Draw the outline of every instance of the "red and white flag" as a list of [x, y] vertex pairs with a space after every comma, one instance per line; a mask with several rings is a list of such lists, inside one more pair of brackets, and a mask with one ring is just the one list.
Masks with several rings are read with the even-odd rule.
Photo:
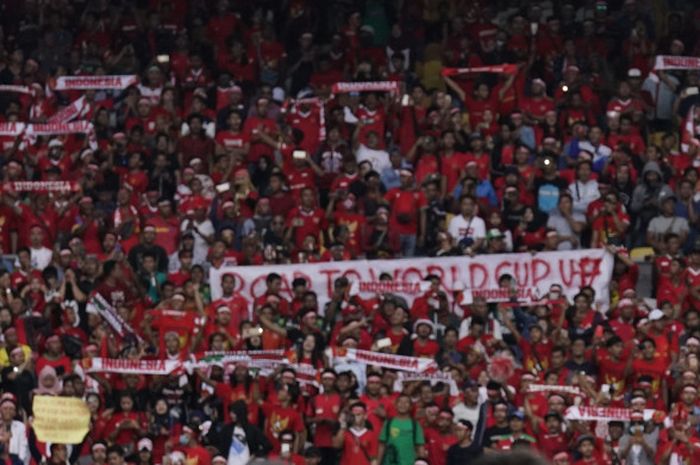
[[177, 360], [138, 360], [120, 359], [98, 358], [87, 358], [82, 360], [82, 366], [86, 373], [111, 373], [126, 374], [155, 375], [166, 376], [181, 367], [182, 363]]
[[62, 76], [57, 78], [54, 90], [99, 90], [103, 89], [112, 90], [122, 90], [139, 82], [138, 75], [106, 75], [104, 76]]
[[564, 394], [569, 394], [577, 396], [581, 396], [585, 393], [577, 386], [557, 385], [529, 384], [526, 392], [530, 393], [539, 392], [554, 392]]
[[76, 192], [79, 188], [79, 184], [74, 181], [13, 181], [1, 184], [4, 191], [17, 192], [35, 192], [39, 191], [46, 192]]
[[501, 65], [496, 65], [462, 68], [443, 68], [441, 72], [442, 76], [452, 76], [464, 74], [485, 73], [512, 74], [517, 74], [518, 69], [516, 64], [499, 64]]
[[655, 60], [654, 70], [696, 70], [700, 69], [700, 57], [686, 56], [658, 55]]
[[33, 95], [34, 91], [28, 86], [12, 85], [0, 85], [0, 92], [19, 93]]
[[[583, 421], [629, 421], [632, 413], [632, 409], [623, 408], [572, 406], [565, 411], [564, 418], [568, 420]], [[653, 409], [644, 409], [643, 414], [644, 421], [648, 421], [659, 417], [659, 412]], [[661, 412], [661, 419], [665, 415]]]
[[341, 348], [335, 347], [332, 352], [334, 362], [340, 360], [351, 361], [398, 370], [408, 371], [416, 373], [422, 373], [428, 371], [434, 371], [438, 369], [437, 363], [432, 359], [407, 356], [349, 348]]
[[360, 92], [388, 92], [397, 94], [399, 91], [399, 83], [395, 81], [370, 81], [366, 82], [339, 82], [332, 85], [332, 93], [337, 94], [341, 93]]
[[85, 116], [90, 111], [90, 105], [86, 101], [85, 97], [83, 95], [77, 99], [48, 119], [48, 123], [67, 123], [77, 118]]

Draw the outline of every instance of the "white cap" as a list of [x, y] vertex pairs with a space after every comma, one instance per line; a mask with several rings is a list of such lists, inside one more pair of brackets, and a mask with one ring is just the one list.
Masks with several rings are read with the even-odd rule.
[[640, 69], [638, 68], [630, 68], [627, 73], [628, 77], [641, 77], [642, 75], [642, 73]]
[[50, 148], [59, 147], [63, 147], [63, 145], [64, 145], [62, 141], [58, 139], [53, 139], [49, 141], [48, 146]]

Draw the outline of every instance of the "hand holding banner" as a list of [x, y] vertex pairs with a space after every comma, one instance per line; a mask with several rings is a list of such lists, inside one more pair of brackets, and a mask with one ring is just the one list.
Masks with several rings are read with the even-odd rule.
[[38, 439], [42, 442], [60, 444], [78, 444], [82, 442], [89, 429], [90, 419], [90, 413], [86, 404], [82, 399], [71, 397], [41, 396], [34, 396], [32, 408], [34, 414], [32, 426]]

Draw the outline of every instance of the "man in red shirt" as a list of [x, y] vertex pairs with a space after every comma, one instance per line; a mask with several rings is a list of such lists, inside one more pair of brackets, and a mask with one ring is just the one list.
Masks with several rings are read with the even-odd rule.
[[158, 214], [150, 219], [147, 223], [155, 227], [156, 241], [160, 246], [164, 248], [167, 254], [170, 255], [176, 251], [178, 246], [179, 226], [178, 218], [174, 215], [171, 201], [167, 199], [162, 199], [158, 201]]
[[296, 435], [296, 444], [293, 445], [292, 452], [297, 452], [305, 442], [305, 429], [302, 417], [297, 410], [293, 406], [299, 394], [299, 389], [296, 385], [292, 385], [285, 383], [280, 383], [276, 390], [278, 403], [274, 404], [268, 403], [263, 406], [266, 418], [265, 423], [264, 432], [271, 444], [273, 451], [279, 453], [280, 449], [280, 443], [279, 438], [281, 433], [286, 430], [292, 430]]
[[337, 451], [334, 447], [333, 434], [333, 430], [337, 422], [343, 402], [343, 398], [335, 391], [335, 384], [337, 376], [333, 369], [324, 369], [321, 376], [322, 393], [315, 396], [311, 397], [307, 405], [306, 420], [308, 423], [316, 425], [314, 437], [314, 445], [320, 449], [322, 456], [322, 464], [332, 464], [336, 462], [337, 458]]
[[623, 357], [624, 346], [621, 338], [617, 336], [612, 336], [606, 343], [607, 350], [603, 351], [597, 358], [599, 374], [599, 380], [601, 384], [607, 384], [611, 386], [611, 393], [614, 400], [625, 392], [625, 370], [627, 363], [627, 357]]
[[333, 438], [333, 446], [340, 449], [340, 465], [371, 465], [376, 463], [378, 448], [378, 430], [370, 429], [367, 428], [367, 406], [361, 402], [356, 402], [350, 406], [349, 414], [344, 416], [341, 420], [340, 424], [340, 428]]
[[447, 451], [452, 445], [457, 443], [457, 438], [453, 431], [453, 424], [454, 416], [452, 410], [448, 408], [443, 408], [438, 415], [437, 420], [436, 427], [426, 427], [424, 431], [427, 450], [431, 465], [445, 465]]
[[247, 117], [243, 129], [244, 135], [250, 142], [250, 149], [248, 155], [248, 161], [252, 163], [257, 162], [262, 156], [271, 156], [273, 148], [261, 141], [259, 134], [264, 132], [267, 136], [272, 136], [278, 133], [278, 127], [276, 123], [273, 119], [267, 117], [269, 102], [268, 98], [259, 98], [256, 104], [256, 115]]
[[266, 286], [266, 290], [264, 294], [256, 298], [254, 304], [255, 311], [258, 312], [261, 307], [267, 305], [271, 306], [279, 316], [288, 317], [295, 316], [290, 313], [290, 305], [289, 301], [281, 296], [282, 277], [276, 273], [269, 273], [266, 278], [265, 282]]
[[405, 257], [410, 257], [414, 256], [416, 245], [418, 229], [419, 210], [427, 204], [425, 197], [422, 192], [416, 189], [414, 185], [413, 171], [405, 168], [400, 170], [400, 187], [389, 190], [385, 196], [385, 200], [389, 203], [391, 210], [391, 215], [389, 219], [389, 228], [392, 233], [397, 235], [394, 239], [398, 242], [401, 255]]
[[656, 352], [656, 343], [654, 339], [650, 338], [645, 338], [640, 345], [641, 353], [628, 367], [627, 374], [631, 374], [636, 379], [642, 376], [649, 376], [652, 380], [652, 391], [655, 395], [665, 390], [666, 380], [667, 360]]
[[324, 211], [316, 206], [314, 191], [310, 188], [304, 188], [301, 193], [301, 202], [300, 206], [292, 209], [287, 216], [287, 239], [293, 238], [294, 245], [300, 249], [303, 247], [304, 239], [310, 235], [315, 237], [317, 243], [321, 243], [321, 232], [327, 228], [327, 223]]
[[528, 124], [537, 124], [543, 122], [547, 112], [555, 109], [554, 106], [553, 100], [546, 95], [546, 83], [541, 79], [537, 78], [532, 80], [531, 85], [531, 97], [524, 97], [521, 109], [525, 115], [525, 119]]
[[235, 291], [236, 280], [233, 274], [227, 273], [222, 276], [221, 281], [222, 297], [212, 302], [210, 309], [214, 309], [218, 313], [220, 307], [227, 306], [231, 313], [231, 325], [237, 328], [242, 320], [251, 320], [252, 316], [250, 312], [248, 301], [239, 293]]

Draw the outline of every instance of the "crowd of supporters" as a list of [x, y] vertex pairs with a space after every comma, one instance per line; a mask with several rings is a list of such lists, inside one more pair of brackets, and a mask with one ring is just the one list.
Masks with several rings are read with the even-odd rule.
[[[242, 465], [262, 457], [293, 465], [467, 465], [481, 456], [514, 449], [535, 450], [556, 465], [700, 465], [700, 9], [693, 1], [359, 0], [6, 0], [0, 3], [0, 332], [0, 457], [6, 464], [155, 465]], [[286, 284], [276, 267], [338, 261], [454, 257], [509, 253], [533, 254], [603, 248], [615, 258], [608, 296], [599, 296], [586, 286], [573, 295], [554, 283], [537, 302], [465, 300], [436, 275], [428, 274], [420, 295], [411, 301], [394, 294], [359, 295], [350, 278], [338, 277], [325, 296], [303, 277]], [[83, 398], [90, 411], [90, 431], [80, 444], [44, 443], [33, 430], [33, 398], [43, 395]], [[412, 381], [404, 371], [338, 356], [351, 349], [434, 360], [437, 373]], [[233, 273], [210, 283], [211, 269], [266, 265], [265, 293], [253, 300], [242, 295]], [[225, 363], [201, 356], [208, 352], [253, 353], [260, 350], [282, 352], [285, 363], [267, 369], [245, 361]], [[179, 362], [169, 374], [145, 374], [137, 361]], [[99, 371], [95, 364], [118, 359], [134, 372]], [[88, 88], [63, 84], [66, 76], [81, 77]], [[517, 287], [513, 275], [501, 275], [500, 288]], [[642, 266], [653, 270], [639, 284]]]

